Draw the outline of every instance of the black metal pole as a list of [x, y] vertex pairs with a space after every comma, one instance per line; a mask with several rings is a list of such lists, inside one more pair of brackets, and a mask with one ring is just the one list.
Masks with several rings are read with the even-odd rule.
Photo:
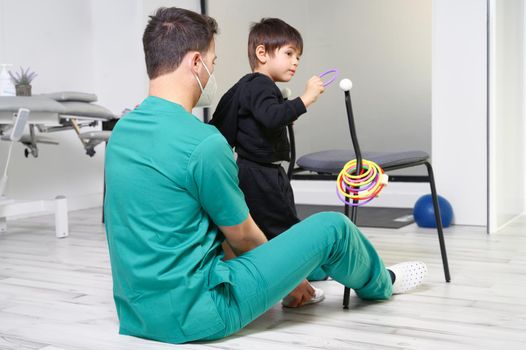
[[[362, 164], [362, 156], [357, 137], [354, 119], [351, 99], [349, 90], [344, 92], [345, 96], [345, 102], [348, 121], [351, 138], [356, 159], [356, 168], [354, 174], [355, 175], [361, 174]], [[345, 309], [348, 309], [350, 293], [350, 289], [346, 287], [344, 289], [344, 294], [343, 305]], [[350, 211], [350, 218], [353, 223], [357, 225], [357, 207], [353, 205]], [[345, 213], [348, 217], [349, 211], [348, 205], [345, 208]], [[358, 200], [354, 199], [353, 204], [358, 203]]]
[[362, 156], [357, 137], [355, 125], [354, 120], [352, 105], [351, 99], [349, 91], [345, 91], [345, 101], [348, 120], [352, 143], [355, 154], [357, 161], [356, 174], [360, 173], [362, 166]]
[[[208, 107], [204, 107], [206, 108], [203, 108], [203, 121], [204, 123], [208, 123], [210, 119], [210, 112]], [[200, 6], [201, 14], [206, 15], [207, 15], [207, 1], [205, 0], [200, 0]]]

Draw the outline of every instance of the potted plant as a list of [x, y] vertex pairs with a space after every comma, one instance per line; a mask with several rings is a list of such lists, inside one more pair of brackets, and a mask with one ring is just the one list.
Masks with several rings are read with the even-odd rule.
[[17, 96], [31, 96], [31, 81], [38, 75], [34, 72], [30, 71], [29, 67], [25, 70], [20, 66], [20, 72], [14, 72], [8, 71], [12, 81], [15, 86]]

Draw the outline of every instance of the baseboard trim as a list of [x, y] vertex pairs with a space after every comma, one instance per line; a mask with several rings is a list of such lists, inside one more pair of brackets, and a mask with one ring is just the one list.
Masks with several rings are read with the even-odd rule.
[[[102, 206], [102, 200], [103, 196], [102, 193], [94, 193], [90, 194], [71, 196], [66, 196], [67, 202], [68, 212], [78, 210], [93, 208]], [[20, 215], [7, 215], [6, 218], [9, 221], [18, 219], [27, 218], [45, 215], [49, 215], [54, 214], [54, 208], [42, 206], [35, 206], [35, 211], [28, 210], [28, 212]], [[31, 203], [31, 200], [23, 200], [28, 202]]]

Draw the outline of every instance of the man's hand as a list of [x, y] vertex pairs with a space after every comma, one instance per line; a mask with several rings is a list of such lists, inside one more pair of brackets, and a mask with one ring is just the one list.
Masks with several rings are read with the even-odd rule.
[[235, 258], [236, 256], [228, 242], [228, 241], [224, 240], [226, 241], [222, 242], [222, 247], [224, 252], [224, 256], [223, 261], [226, 261]]
[[307, 280], [303, 280], [295, 289], [284, 298], [284, 302], [287, 307], [299, 307], [303, 305], [307, 301], [311, 300], [315, 295], [314, 289]]

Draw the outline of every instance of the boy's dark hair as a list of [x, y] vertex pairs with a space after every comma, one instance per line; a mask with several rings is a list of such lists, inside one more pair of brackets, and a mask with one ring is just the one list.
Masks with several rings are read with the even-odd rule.
[[252, 70], [256, 68], [258, 64], [258, 60], [255, 51], [258, 45], [264, 45], [266, 51], [273, 57], [275, 50], [289, 44], [297, 48], [301, 55], [303, 50], [303, 41], [300, 33], [294, 28], [282, 20], [277, 18], [263, 18], [259, 23], [255, 23], [251, 25], [248, 41], [248, 53], [249, 63]]
[[174, 7], [166, 8], [162, 7], [157, 10], [155, 15], [151, 16], [143, 35], [143, 43], [147, 72], [150, 79], [154, 79], [161, 75], [174, 71], [180, 64], [184, 56], [191, 51], [197, 51], [204, 53], [208, 50], [213, 37], [218, 32], [217, 23], [213, 18], [183, 9]]

